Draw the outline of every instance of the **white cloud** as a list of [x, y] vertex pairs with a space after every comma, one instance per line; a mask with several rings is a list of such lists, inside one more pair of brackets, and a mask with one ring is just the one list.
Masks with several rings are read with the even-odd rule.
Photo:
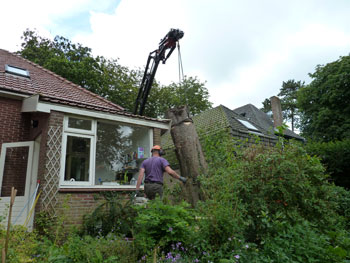
[[[350, 43], [350, 30], [347, 26], [348, 22], [349, 6], [347, 1], [316, 0], [304, 1], [253, 0], [243, 1], [221, 0], [215, 1], [203, 0], [179, 1], [161, 0], [122, 0], [115, 9], [105, 11], [114, 0], [97, 1], [89, 0], [75, 0], [51, 1], [39, 0], [27, 1], [13, 0], [5, 2], [0, 10], [0, 20], [4, 26], [0, 28], [1, 48], [18, 51], [19, 38], [26, 27], [37, 28], [41, 34], [56, 35], [58, 32], [50, 32], [58, 26], [65, 27], [59, 23], [68, 17], [74, 17], [88, 11], [91, 30], [83, 33], [77, 29], [78, 34], [73, 32], [72, 41], [81, 43], [93, 49], [94, 54], [112, 58], [119, 58], [122, 65], [133, 67], [144, 67], [149, 53], [157, 48], [160, 39], [172, 28], [181, 28], [186, 34], [180, 42], [181, 46], [184, 71], [185, 75], [196, 75], [203, 81], [207, 80], [207, 86], [215, 105], [222, 104], [234, 108], [251, 102], [259, 107], [264, 99], [278, 93], [283, 81], [290, 79], [310, 81], [307, 74], [313, 71], [317, 64], [323, 64], [336, 60], [339, 56], [348, 54]], [[177, 54], [175, 52], [165, 65], [160, 65], [156, 77], [163, 84], [178, 80]]]

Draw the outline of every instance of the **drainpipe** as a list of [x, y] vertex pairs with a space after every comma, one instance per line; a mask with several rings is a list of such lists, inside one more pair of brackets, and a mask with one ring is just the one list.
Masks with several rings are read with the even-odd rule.
[[273, 114], [274, 128], [281, 126], [282, 126], [283, 122], [283, 119], [281, 105], [280, 99], [276, 96], [272, 96], [270, 99], [271, 103], [271, 106]]

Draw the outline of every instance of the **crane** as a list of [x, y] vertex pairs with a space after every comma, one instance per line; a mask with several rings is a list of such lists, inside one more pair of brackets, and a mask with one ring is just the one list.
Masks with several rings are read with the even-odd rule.
[[164, 65], [167, 60], [175, 49], [178, 42], [184, 35], [184, 32], [178, 29], [171, 29], [160, 42], [158, 48], [150, 53], [148, 57], [146, 66], [145, 70], [140, 86], [137, 98], [135, 103], [134, 114], [143, 115], [148, 96], [153, 83], [156, 71], [161, 60]]

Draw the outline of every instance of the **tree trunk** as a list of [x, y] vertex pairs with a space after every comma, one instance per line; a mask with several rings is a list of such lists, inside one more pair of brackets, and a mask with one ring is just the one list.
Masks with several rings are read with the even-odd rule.
[[175, 147], [175, 152], [180, 165], [181, 176], [188, 178], [187, 179], [187, 183], [181, 186], [184, 194], [184, 198], [193, 206], [201, 199], [200, 190], [200, 186], [198, 180], [199, 175], [207, 172], [208, 167], [204, 157], [196, 130], [192, 120], [189, 116], [189, 112], [187, 106], [182, 106], [177, 108], [171, 109], [167, 112], [167, 117], [172, 120], [171, 134]]

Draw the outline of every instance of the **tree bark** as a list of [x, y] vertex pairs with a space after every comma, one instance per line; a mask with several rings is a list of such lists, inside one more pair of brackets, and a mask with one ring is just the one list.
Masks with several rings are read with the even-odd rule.
[[198, 180], [198, 176], [203, 173], [206, 173], [208, 168], [196, 130], [192, 120], [189, 116], [189, 112], [187, 106], [182, 106], [180, 107], [168, 110], [167, 117], [171, 119], [172, 123], [171, 130], [171, 134], [175, 147], [175, 152], [180, 165], [180, 171], [182, 176], [187, 178], [187, 183], [181, 186], [184, 194], [184, 198], [193, 206], [201, 199], [200, 188]]

